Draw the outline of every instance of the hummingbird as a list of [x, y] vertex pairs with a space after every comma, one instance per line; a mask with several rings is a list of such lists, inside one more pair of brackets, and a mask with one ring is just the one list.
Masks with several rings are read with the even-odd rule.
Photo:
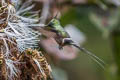
[[93, 60], [97, 63], [104, 69], [104, 65], [105, 65], [104, 61], [99, 58], [95, 55], [86, 49], [80, 46], [73, 41], [70, 36], [61, 25], [60, 20], [55, 17], [48, 23], [48, 24], [41, 28], [44, 30], [40, 30], [40, 31], [43, 35], [47, 37], [51, 37], [54, 38], [54, 39], [57, 43], [59, 46], [59, 48], [60, 50], [64, 48], [64, 46], [73, 46], [77, 48], [81, 51], [85, 53], [89, 56], [90, 56], [92, 60]]

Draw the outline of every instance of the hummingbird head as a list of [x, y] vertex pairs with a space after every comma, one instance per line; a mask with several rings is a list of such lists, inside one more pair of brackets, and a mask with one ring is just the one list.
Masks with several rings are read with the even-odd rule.
[[60, 25], [60, 22], [58, 16], [58, 12], [48, 24], [47, 27], [51, 28], [55, 28], [56, 26]]
[[48, 25], [47, 26], [51, 28], [53, 28], [58, 25], [60, 25], [60, 21], [58, 19], [54, 18], [48, 23]]

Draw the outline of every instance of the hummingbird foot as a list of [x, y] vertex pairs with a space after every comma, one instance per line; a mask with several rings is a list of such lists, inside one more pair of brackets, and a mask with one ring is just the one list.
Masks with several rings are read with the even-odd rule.
[[60, 48], [58, 49], [63, 50], [63, 47], [61, 46], [58, 47]]

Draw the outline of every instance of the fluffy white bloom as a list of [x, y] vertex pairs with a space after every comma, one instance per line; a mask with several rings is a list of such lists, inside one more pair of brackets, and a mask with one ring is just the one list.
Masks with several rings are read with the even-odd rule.
[[[13, 43], [13, 44], [17, 45], [18, 48], [20, 52], [21, 52], [28, 48], [32, 48], [37, 47], [37, 45], [39, 41], [39, 35], [41, 35], [37, 32], [32, 30], [29, 26], [40, 25], [35, 23], [39, 22], [38, 21], [38, 19], [32, 19], [37, 16], [38, 11], [34, 12], [32, 13], [30, 12], [31, 14], [31, 15], [27, 17], [23, 16], [28, 13], [25, 13], [30, 11], [29, 10], [31, 10], [34, 6], [35, 5], [31, 5], [31, 0], [29, 0], [23, 4], [24, 5], [16, 8], [11, 4], [6, 4], [8, 3], [4, 1], [6, 0], [2, 0], [2, 7], [4, 7], [8, 9], [7, 16], [0, 20], [0, 24], [2, 24], [6, 22], [7, 22], [7, 26], [6, 27], [3, 31], [3, 33], [0, 33], [0, 40], [3, 41], [3, 44], [5, 48], [4, 51], [5, 62], [7, 71], [8, 78], [9, 80], [13, 80], [17, 75], [19, 72], [19, 68], [18, 70], [16, 66], [14, 65], [18, 63], [19, 62], [14, 61], [9, 58], [11, 54], [10, 47], [9, 49], [8, 41]], [[11, 38], [15, 38], [17, 43], [16, 43], [12, 41], [11, 42]], [[17, 0], [15, 1], [15, 0], [12, 0], [13, 2], [17, 3]], [[2, 13], [0, 13], [0, 15], [2, 15], [6, 12]], [[35, 13], [35, 15], [33, 14], [34, 13]], [[21, 0], [18, 0], [19, 1]]]
[[18, 63], [9, 59], [5, 59], [6, 64], [7, 68], [7, 72], [8, 70], [9, 72], [10, 73], [6, 72], [8, 73], [8, 79], [10, 80], [14, 80], [12, 79], [18, 75], [16, 74], [20, 72], [19, 69], [16, 68], [14, 64]]
[[[17, 77], [19, 72], [21, 72], [17, 68], [15, 64], [18, 64], [18, 62], [11, 60], [10, 55], [12, 55], [11, 51], [9, 50], [11, 50], [8, 44], [8, 41], [16, 45], [17, 45], [18, 48], [20, 52], [23, 52], [25, 49], [30, 48], [34, 48], [38, 47], [38, 44], [40, 40], [39, 36], [42, 35], [39, 32], [35, 31], [29, 27], [34, 26], [40, 26], [45, 24], [39, 24], [39, 19], [38, 15], [39, 11], [29, 11], [36, 5], [32, 4], [32, 0], [27, 0], [22, 4], [21, 5], [21, 0], [12, 0], [10, 1], [14, 4], [9, 4], [4, 0], [0, 1], [2, 2], [2, 7], [6, 6], [5, 7], [9, 10], [8, 11], [7, 17], [4, 17], [4, 18], [0, 20], [0, 24], [2, 24], [6, 22], [7, 22], [7, 24], [6, 28], [3, 29], [5, 30], [0, 30], [0, 32], [3, 32], [1, 33], [0, 34], [0, 40], [4, 41], [3, 42], [4, 48], [5, 46], [4, 52], [5, 52], [4, 54], [6, 67], [7, 69], [7, 73], [9, 80], [13, 80], [15, 76], [16, 77]], [[39, 68], [42, 72], [41, 67], [37, 60], [34, 60]], [[16, 39], [16, 43], [10, 39]], [[4, 13], [0, 13], [1, 16]], [[28, 15], [29, 13], [29, 17]], [[16, 6], [13, 6], [14, 5]], [[28, 16], [25, 16], [26, 15]]]
[[[4, 29], [5, 35], [6, 33], [8, 37], [12, 38], [16, 38], [18, 49], [19, 47], [19, 51], [21, 51], [21, 52], [28, 48], [33, 48], [37, 47], [39, 40], [39, 36], [41, 34], [31, 29], [30, 26], [36, 26], [40, 25], [38, 26], [42, 25], [38, 23], [38, 24], [36, 23], [40, 20], [34, 18], [39, 16], [38, 15], [37, 13], [40, 11], [31, 12], [30, 10], [34, 7], [34, 3], [33, 5], [31, 0], [27, 0], [22, 6], [18, 7], [17, 6], [17, 11], [14, 6], [10, 4], [8, 4], [8, 16], [7, 18], [8, 26]], [[30, 14], [30, 16], [24, 17], [26, 16], [23, 16], [27, 14]]]

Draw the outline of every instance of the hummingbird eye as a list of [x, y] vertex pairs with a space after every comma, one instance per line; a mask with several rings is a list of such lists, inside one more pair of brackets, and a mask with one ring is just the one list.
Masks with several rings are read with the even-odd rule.
[[50, 22], [48, 25], [49, 27], [53, 27], [54, 24]]

